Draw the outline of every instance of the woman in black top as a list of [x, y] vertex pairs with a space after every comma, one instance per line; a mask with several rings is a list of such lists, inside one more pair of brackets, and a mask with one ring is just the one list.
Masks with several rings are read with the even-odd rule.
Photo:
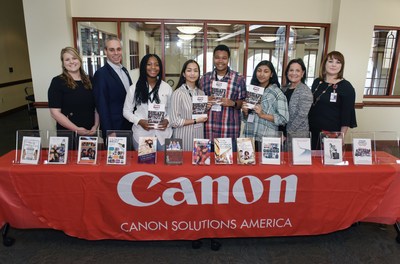
[[76, 131], [78, 135], [95, 135], [99, 124], [99, 117], [95, 107], [95, 103], [91, 81], [82, 68], [82, 60], [75, 48], [67, 47], [61, 50], [62, 74], [53, 78], [48, 91], [48, 99], [51, 116], [57, 121], [57, 130], [65, 130]]
[[344, 66], [345, 64], [344, 57], [339, 51], [331, 51], [324, 59], [321, 65], [320, 73], [319, 77], [312, 83], [313, 102], [309, 114], [309, 122], [312, 139], [312, 149], [320, 149], [319, 135], [321, 131], [334, 131], [346, 133], [349, 128], [353, 128], [357, 126], [354, 104], [355, 104], [355, 91], [351, 83], [343, 78]]

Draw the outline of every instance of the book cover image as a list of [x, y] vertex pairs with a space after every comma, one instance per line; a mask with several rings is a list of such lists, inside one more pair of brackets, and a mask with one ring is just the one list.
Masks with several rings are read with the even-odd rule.
[[263, 137], [262, 140], [262, 159], [261, 157], [262, 164], [272, 164], [277, 165], [281, 163], [281, 138], [273, 137], [269, 138], [267, 137]]
[[210, 165], [211, 161], [210, 152], [211, 154], [211, 141], [208, 139], [195, 139], [194, 138], [193, 143], [192, 164], [201, 165]]
[[24, 136], [22, 141], [21, 152], [20, 163], [23, 164], [38, 164], [40, 156], [41, 141], [41, 137], [36, 137]]
[[372, 156], [371, 139], [367, 138], [353, 138], [353, 160], [354, 164], [359, 165], [363, 164], [367, 165], [371, 165], [372, 163]]
[[215, 81], [213, 81], [212, 84], [212, 94], [214, 98], [216, 101], [216, 103], [220, 103], [221, 99], [225, 97], [226, 96], [227, 86], [227, 82]]
[[155, 164], [157, 160], [156, 161], [157, 155], [157, 138], [155, 137], [139, 137], [138, 156], [138, 163], [151, 164]]
[[327, 138], [323, 138], [323, 150], [324, 148], [323, 154], [324, 160], [324, 164], [328, 165], [332, 165], [340, 163], [343, 161], [342, 150], [342, 139], [340, 138], [329, 138], [325, 137]]
[[149, 103], [148, 106], [148, 123], [152, 125], [155, 128], [157, 128], [159, 123], [164, 119], [165, 113], [165, 104], [161, 104]]
[[126, 163], [127, 147], [127, 138], [125, 137], [108, 137], [107, 154], [107, 164], [114, 165], [125, 165]]
[[182, 139], [174, 138], [170, 138], [172, 139], [165, 139], [165, 164], [172, 165], [179, 165], [183, 164], [183, 154], [182, 143]]
[[232, 139], [230, 138], [214, 138], [214, 150], [215, 164], [233, 164], [233, 156]]
[[80, 164], [96, 164], [97, 160], [98, 137], [92, 137], [80, 136], [78, 146], [79, 146], [78, 151], [78, 159], [77, 163]]
[[259, 103], [263, 94], [265, 88], [253, 85], [247, 85], [246, 87], [247, 91], [246, 98], [245, 100], [247, 104], [247, 108], [249, 109], [253, 109], [255, 105]]
[[251, 165], [256, 164], [255, 151], [254, 142], [253, 138], [237, 138], [237, 163], [240, 164], [247, 165]]
[[312, 163], [312, 159], [311, 142], [310, 138], [292, 138], [292, 148], [293, 164], [296, 165], [311, 165]]
[[68, 159], [68, 137], [50, 137], [49, 139], [49, 143], [48, 164], [66, 164]]
[[192, 118], [195, 119], [199, 118], [200, 117], [207, 117], [207, 109], [208, 97], [206, 96], [193, 96], [192, 99], [193, 106], [192, 109]]

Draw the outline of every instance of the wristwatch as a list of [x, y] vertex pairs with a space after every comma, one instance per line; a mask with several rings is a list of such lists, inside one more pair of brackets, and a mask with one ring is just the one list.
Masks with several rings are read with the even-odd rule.
[[194, 120], [194, 124], [198, 124], [197, 123], [196, 119], [192, 119]]
[[237, 107], [237, 103], [238, 102], [234, 101], [234, 105], [233, 108], [236, 108]]

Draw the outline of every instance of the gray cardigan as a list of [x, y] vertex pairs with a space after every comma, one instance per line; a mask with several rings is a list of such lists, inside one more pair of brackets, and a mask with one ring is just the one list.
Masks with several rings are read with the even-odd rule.
[[[299, 83], [295, 89], [290, 99], [289, 106], [289, 120], [287, 124], [287, 132], [290, 133], [309, 132], [309, 127], [308, 114], [312, 104], [313, 100], [313, 96], [311, 90], [308, 86], [303, 83]], [[284, 93], [290, 87], [288, 86], [283, 88]]]

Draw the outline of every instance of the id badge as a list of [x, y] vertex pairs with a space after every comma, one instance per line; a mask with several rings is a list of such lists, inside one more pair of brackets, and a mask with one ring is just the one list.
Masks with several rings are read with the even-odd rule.
[[333, 92], [332, 94], [331, 92], [330, 98], [330, 102], [336, 102], [337, 100], [337, 93]]
[[211, 111], [221, 112], [220, 111], [222, 110], [222, 106], [217, 104], [213, 104], [215, 105], [212, 105]]
[[247, 120], [248, 123], [253, 123], [255, 118], [255, 114], [251, 113], [253, 114], [249, 114]]

